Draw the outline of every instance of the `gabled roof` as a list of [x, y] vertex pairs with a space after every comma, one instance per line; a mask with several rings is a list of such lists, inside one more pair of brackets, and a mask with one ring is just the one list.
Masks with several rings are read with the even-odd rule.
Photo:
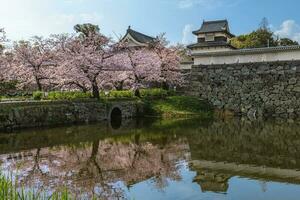
[[127, 35], [129, 34], [132, 38], [138, 42], [142, 43], [146, 43], [147, 44], [155, 41], [156, 39], [156, 38], [143, 34], [132, 29], [131, 29], [130, 25], [127, 30], [127, 32], [123, 39], [126, 38]]
[[193, 34], [197, 35], [201, 33], [207, 33], [220, 32], [224, 32], [228, 34], [233, 37], [234, 37], [234, 35], [230, 33], [229, 25], [227, 20], [218, 20], [214, 21], [204, 21], [200, 29], [195, 31], [193, 31]]

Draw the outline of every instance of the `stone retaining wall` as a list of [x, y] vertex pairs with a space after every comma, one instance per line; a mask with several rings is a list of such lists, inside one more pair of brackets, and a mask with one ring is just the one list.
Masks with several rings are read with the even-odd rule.
[[209, 101], [217, 108], [222, 109], [230, 110], [238, 114], [244, 115], [248, 115], [248, 117], [267, 116], [280, 117], [300, 117], [300, 61], [290, 61], [288, 62], [265, 62], [257, 63], [235, 64], [211, 65], [196, 65], [192, 67], [190, 88], [188, 93]]
[[36, 127], [58, 125], [63, 124], [86, 123], [93, 122], [97, 122], [109, 119], [110, 112], [110, 108], [116, 105], [122, 112], [122, 117], [127, 118], [134, 117], [137, 113], [137, 107], [135, 103], [130, 101], [126, 102], [118, 102], [102, 103], [98, 101], [92, 100], [84, 100], [80, 101], [43, 101], [21, 102], [14, 102], [0, 103], [0, 130], [7, 130], [19, 128], [23, 128]]

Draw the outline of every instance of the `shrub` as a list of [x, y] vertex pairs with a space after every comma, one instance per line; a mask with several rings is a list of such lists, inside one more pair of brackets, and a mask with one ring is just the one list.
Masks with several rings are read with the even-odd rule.
[[36, 100], [41, 100], [43, 98], [44, 94], [44, 93], [40, 91], [37, 91], [33, 93], [33, 99]]
[[168, 91], [165, 90], [160, 88], [156, 88], [152, 89], [141, 89], [140, 92], [142, 98], [163, 98], [167, 96], [168, 96]]
[[5, 95], [8, 93], [12, 92], [10, 91], [15, 91], [16, 89], [17, 81], [11, 81], [7, 82], [0, 82], [0, 94]]
[[108, 94], [108, 95], [103, 94], [105, 93], [101, 93], [101, 97], [106, 97], [118, 99], [127, 98], [135, 98], [134, 92], [132, 90], [128, 90], [118, 91], [112, 90], [114, 91], [110, 91]]
[[67, 100], [84, 99], [91, 98], [91, 93], [87, 93], [75, 91], [71, 92], [61, 92], [55, 91], [53, 92], [49, 92], [47, 98], [47, 99], [52, 100]]

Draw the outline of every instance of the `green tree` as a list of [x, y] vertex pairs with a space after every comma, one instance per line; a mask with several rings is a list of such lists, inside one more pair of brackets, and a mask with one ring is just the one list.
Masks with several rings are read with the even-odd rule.
[[84, 37], [88, 37], [92, 34], [99, 34], [100, 30], [99, 26], [97, 25], [92, 24], [88, 23], [84, 24], [78, 24], [74, 26], [74, 30], [82, 36]]
[[268, 20], [264, 17], [258, 29], [248, 34], [241, 35], [232, 39], [231, 42], [232, 45], [237, 48], [257, 48], [268, 47], [293, 45], [298, 45], [298, 42], [292, 40], [288, 38], [276, 39], [273, 32], [271, 31], [269, 27]]
[[277, 42], [274, 38], [273, 36], [273, 32], [267, 29], [263, 29], [259, 28], [258, 30], [254, 31], [249, 34], [241, 35], [232, 39], [231, 42], [231, 44], [237, 48], [254, 48], [267, 47], [278, 46]]
[[300, 44], [296, 41], [294, 41], [288, 38], [282, 38], [278, 40], [278, 44], [281, 46], [289, 46], [294, 45], [298, 45]]

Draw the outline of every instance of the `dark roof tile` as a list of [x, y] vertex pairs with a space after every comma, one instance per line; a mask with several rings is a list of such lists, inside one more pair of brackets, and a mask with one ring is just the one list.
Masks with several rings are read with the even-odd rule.
[[215, 21], [204, 21], [200, 29], [193, 32], [193, 34], [198, 35], [196, 34], [203, 33], [222, 32], [225, 32], [232, 36], [234, 36], [234, 35], [230, 33], [229, 25], [227, 20], [219, 20]]
[[141, 43], [149, 43], [153, 42], [156, 38], [146, 35], [131, 29], [131, 27], [129, 27], [127, 31], [127, 34], [125, 35], [129, 34], [137, 41]]
[[217, 42], [204, 42], [193, 44], [192, 44], [188, 46], [187, 47], [191, 49], [201, 47], [223, 47], [221, 46], [225, 47], [228, 47], [234, 49], [236, 48], [234, 47], [228, 43], [227, 42], [223, 42], [219, 41]]

